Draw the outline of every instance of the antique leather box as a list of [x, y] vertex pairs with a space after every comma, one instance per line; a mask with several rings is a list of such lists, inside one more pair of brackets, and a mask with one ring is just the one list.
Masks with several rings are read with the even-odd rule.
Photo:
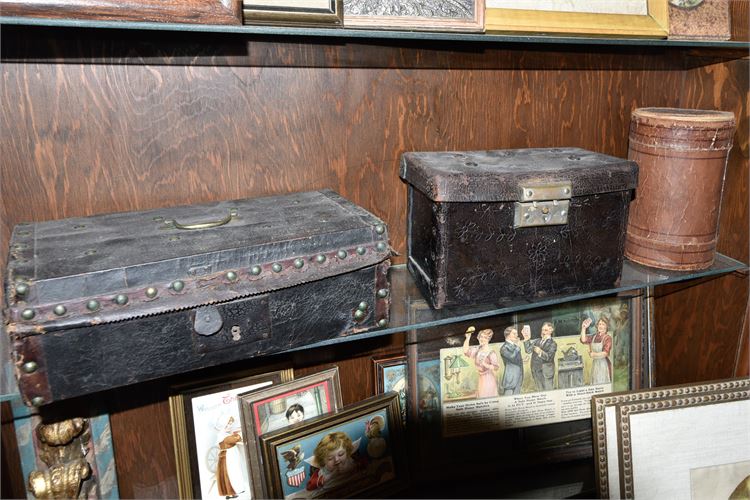
[[532, 298], [604, 289], [616, 284], [621, 273], [628, 208], [637, 180], [638, 167], [635, 162], [576, 148], [555, 148], [457, 152], [413, 152], [402, 155], [401, 176], [408, 184], [408, 267], [421, 291], [434, 307], [498, 302], [511, 298]]
[[376, 217], [330, 190], [287, 195], [18, 225], [13, 230], [6, 281], [5, 327], [11, 341], [19, 388], [25, 401], [37, 406], [58, 400], [297, 347], [387, 325], [390, 299], [387, 277], [390, 253], [386, 226]]

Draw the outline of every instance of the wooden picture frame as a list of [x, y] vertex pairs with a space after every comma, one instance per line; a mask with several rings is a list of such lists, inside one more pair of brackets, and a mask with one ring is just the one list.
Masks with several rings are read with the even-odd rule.
[[338, 27], [343, 26], [343, 0], [243, 0], [243, 19], [245, 24], [256, 24], [281, 26]]
[[39, 0], [32, 2], [24, 0], [0, 0], [0, 8], [3, 16], [13, 16], [58, 19], [73, 19], [105, 21], [122, 21], [201, 24], [216, 25], [242, 25], [242, 0], [130, 0], [126, 2], [104, 2], [92, 0], [67, 0], [63, 2], [55, 0]]
[[[742, 426], [726, 427], [730, 413], [746, 424], [750, 411], [750, 379], [731, 380], [672, 386], [592, 397], [592, 415], [594, 426], [594, 445], [597, 489], [601, 498], [631, 498], [639, 492], [634, 488], [640, 479], [652, 484], [656, 479], [666, 491], [674, 487], [675, 480], [684, 487], [687, 471], [738, 463], [724, 448], [745, 448], [746, 476], [750, 474], [750, 435], [729, 431], [733, 429], [741, 430]], [[681, 450], [667, 462], [660, 465], [660, 474], [668, 466], [678, 477], [649, 477], [640, 463], [645, 455], [664, 456], [659, 450], [661, 446]], [[690, 416], [690, 410], [744, 400], [748, 405], [743, 409], [735, 407], [719, 420], [708, 419], [703, 409]], [[719, 453], [715, 462], [702, 450], [696, 450], [697, 437], [707, 437], [710, 442], [702, 441], [704, 449]], [[688, 425], [673, 425], [670, 418], [677, 409]], [[648, 432], [655, 422], [665, 426], [659, 433]], [[643, 435], [648, 437], [648, 446], [643, 450]], [[661, 441], [670, 440], [662, 443], [653, 437], [661, 434]], [[720, 485], [712, 485], [714, 491]], [[716, 426], [718, 420], [723, 424]]]
[[[183, 499], [212, 497], [206, 492], [215, 492], [214, 498], [223, 498], [227, 495], [220, 495], [209, 477], [214, 476], [213, 481], [220, 472], [217, 468], [211, 469], [211, 464], [217, 461], [223, 448], [221, 437], [227, 438], [238, 435], [240, 439], [232, 444], [235, 449], [232, 453], [243, 463], [245, 459], [245, 452], [238, 448], [247, 446], [240, 426], [241, 420], [237, 398], [240, 393], [245, 393], [251, 388], [258, 389], [293, 380], [293, 369], [287, 369], [258, 374], [241, 373], [209, 379], [173, 387], [169, 399], [175, 455], [179, 496]], [[211, 420], [225, 424], [226, 431], [218, 424], [210, 429], [197, 428], [196, 419], [202, 424]], [[237, 488], [248, 491], [251, 485], [248, 479], [246, 484]], [[244, 463], [232, 470], [245, 468]]]
[[[445, 2], [438, 0], [344, 0], [344, 27], [349, 28], [397, 29], [421, 31], [484, 32], [485, 0], [461, 0], [461, 2]], [[404, 12], [404, 15], [390, 15], [380, 14], [384, 11], [392, 11]]]
[[[548, 10], [529, 10], [529, 0], [487, 0], [485, 27], [487, 32], [500, 33], [516, 33], [554, 35], [564, 35], [622, 37], [666, 38], [669, 32], [667, 0], [630, 0], [644, 3], [646, 14], [596, 13], [586, 7], [587, 0], [577, 0], [582, 5], [581, 11], [575, 12], [566, 11], [566, 6], [570, 3], [553, 0], [548, 0], [551, 6]], [[609, 2], [614, 5], [619, 2]]]
[[400, 397], [400, 403], [402, 418], [402, 422], [406, 425], [407, 394], [408, 390], [407, 383], [407, 360], [405, 355], [385, 355], [387, 356], [372, 358], [375, 380], [375, 394], [384, 394], [392, 391], [398, 393]]
[[[252, 484], [253, 498], [268, 498], [268, 491], [262, 471], [263, 459], [258, 439], [261, 435], [296, 424], [305, 420], [337, 411], [343, 406], [340, 385], [338, 366], [296, 380], [261, 390], [238, 395], [242, 427], [246, 442], [245, 453]], [[293, 411], [301, 406], [303, 411]], [[301, 419], [296, 418], [301, 412]]]
[[[387, 494], [395, 492], [406, 483], [406, 460], [398, 397], [394, 392], [373, 397], [346, 408], [336, 413], [320, 417], [289, 428], [261, 436], [266, 483], [269, 488], [267, 498], [293, 498], [299, 494], [308, 495], [314, 490], [322, 490], [321, 498], [349, 498], [360, 497], [385, 498]], [[328, 466], [318, 463], [315, 452], [325, 460], [340, 452], [346, 457], [341, 464], [330, 462]]]

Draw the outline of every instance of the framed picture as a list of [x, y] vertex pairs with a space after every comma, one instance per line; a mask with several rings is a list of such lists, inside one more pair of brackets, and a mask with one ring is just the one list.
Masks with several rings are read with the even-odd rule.
[[264, 434], [296, 424], [309, 419], [335, 412], [343, 406], [342, 401], [338, 369], [335, 367], [330, 369], [283, 384], [239, 395], [238, 399], [241, 412], [241, 420], [246, 442], [245, 452], [252, 483], [253, 497], [267, 499], [268, 495], [262, 472], [263, 461], [257, 438]]
[[[644, 296], [635, 294], [624, 295], [567, 303], [510, 314], [409, 332], [406, 347], [410, 391], [409, 426], [417, 472], [428, 478], [435, 466], [450, 467], [459, 475], [462, 464], [473, 462], [472, 470], [464, 470], [467, 476], [481, 472], [483, 466], [489, 475], [499, 462], [526, 465], [572, 460], [591, 456], [592, 430], [590, 417], [592, 395], [639, 388], [643, 386], [648, 370], [646, 360]], [[420, 301], [410, 304], [410, 320], [418, 323], [421, 316], [430, 317], [429, 306]], [[487, 439], [493, 440], [495, 452], [490, 457], [486, 450]]]
[[669, 0], [669, 39], [696, 40], [727, 40], [731, 39], [730, 6], [730, 0]]
[[340, 27], [343, 23], [343, 9], [342, 0], [243, 0], [243, 18], [245, 24], [256, 24], [290, 26], [317, 26]]
[[237, 398], [239, 394], [283, 383], [293, 379], [293, 371], [289, 369], [254, 375], [238, 374], [231, 378], [225, 377], [203, 381], [199, 383], [175, 387], [169, 399], [177, 469], [179, 496], [183, 498], [223, 499], [227, 496], [250, 499], [252, 490], [251, 479], [248, 475], [245, 449], [248, 445], [241, 427], [241, 418]]
[[626, 498], [641, 497], [664, 498], [733, 498], [733, 492], [744, 489], [745, 495], [750, 484], [750, 434], [742, 432], [750, 418], [750, 379], [733, 380], [667, 387], [597, 396], [592, 399], [592, 410], [594, 425], [594, 446], [597, 468], [597, 486], [602, 498]]
[[619, 0], [615, 2], [608, 0], [487, 0], [486, 32], [510, 32], [571, 35], [666, 38], [668, 34], [668, 19], [667, 0]]
[[365, 496], [382, 498], [388, 493], [397, 490], [405, 481], [405, 453], [399, 406], [398, 394], [390, 393], [371, 398], [331, 415], [323, 416], [290, 428], [261, 436], [265, 475], [269, 489], [267, 497], [288, 499], [299, 498], [348, 498]]
[[373, 365], [374, 369], [376, 394], [382, 394], [393, 391], [399, 394], [402, 422], [406, 424], [407, 392], [407, 364], [405, 355], [397, 355], [378, 358], [373, 358]]
[[441, 0], [344, 0], [344, 25], [348, 28], [399, 29], [417, 30], [482, 32], [484, 28], [485, 0], [453, 0], [448, 2]]

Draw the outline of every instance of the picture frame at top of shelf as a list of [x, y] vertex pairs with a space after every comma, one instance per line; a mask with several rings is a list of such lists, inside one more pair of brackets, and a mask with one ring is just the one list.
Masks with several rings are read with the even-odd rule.
[[607, 0], [487, 0], [485, 28], [488, 33], [519, 33], [572, 36], [665, 38], [668, 34], [668, 0], [621, 0], [614, 2]]
[[344, 0], [344, 28], [393, 29], [419, 31], [484, 32], [485, 0], [453, 0], [449, 2], [442, 0]]
[[[179, 498], [219, 499], [228, 496], [219, 493], [217, 476], [226, 474], [228, 479], [224, 483], [232, 484], [239, 498], [250, 498], [249, 492], [252, 485], [247, 475], [244, 451], [240, 449], [247, 446], [246, 439], [242, 436], [240, 410], [237, 400], [239, 394], [252, 390], [256, 390], [290, 381], [294, 378], [292, 368], [264, 373], [240, 372], [172, 387], [169, 400], [176, 465]], [[224, 452], [224, 472], [220, 471], [217, 463]]]
[[319, 27], [341, 28], [343, 24], [343, 0], [243, 0], [243, 24], [252, 24], [282, 26]]

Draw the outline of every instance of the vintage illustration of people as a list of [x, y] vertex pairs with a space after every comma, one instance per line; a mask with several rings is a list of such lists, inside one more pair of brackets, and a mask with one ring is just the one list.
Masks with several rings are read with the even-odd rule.
[[476, 329], [473, 325], [465, 331], [461, 347], [441, 349], [442, 381], [450, 385], [441, 401], [491, 398], [578, 387], [613, 384], [615, 377], [613, 356], [616, 348], [626, 351], [616, 335], [622, 336], [628, 343], [630, 325], [626, 302], [618, 301], [608, 305], [593, 305], [561, 314], [550, 312], [547, 317], [530, 317], [502, 328], [503, 337], [500, 342], [491, 342], [497, 335], [493, 328]]

